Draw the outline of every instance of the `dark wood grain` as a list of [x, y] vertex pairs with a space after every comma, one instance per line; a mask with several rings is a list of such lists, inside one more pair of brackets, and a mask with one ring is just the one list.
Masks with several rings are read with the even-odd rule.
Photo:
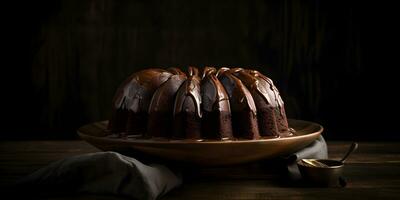
[[[374, 131], [379, 131], [382, 138], [399, 138], [392, 118], [384, 117], [391, 113], [397, 104], [390, 86], [394, 85], [387, 76], [393, 64], [381, 64], [388, 59], [387, 51], [370, 44], [375, 41], [381, 45], [389, 32], [375, 27], [388, 19], [380, 15], [384, 10], [378, 12], [376, 7], [389, 8], [389, 4], [383, 4], [346, 2], [316, 0], [300, 1], [273, 1], [257, 0], [219, 1], [195, 0], [188, 4], [182, 0], [159, 1], [127, 0], [40, 0], [4, 9], [9, 11], [7, 19], [13, 26], [5, 29], [14, 35], [9, 40], [13, 51], [5, 49], [13, 54], [4, 65], [3, 73], [7, 75], [0, 86], [9, 97], [0, 99], [4, 106], [1, 138], [76, 138], [75, 130], [84, 124], [109, 119], [112, 98], [118, 85], [132, 73], [144, 68], [158, 66], [215, 65], [251, 67], [259, 70], [272, 78], [283, 96], [288, 117], [316, 121], [324, 125], [327, 138], [375, 138]], [[370, 108], [370, 91], [376, 91], [390, 108]], [[368, 62], [377, 56], [377, 51], [383, 52], [378, 64]], [[20, 126], [21, 118], [28, 119]], [[387, 41], [398, 37], [388, 37]], [[370, 10], [376, 10], [372, 16]], [[364, 54], [370, 49], [370, 55]], [[372, 85], [371, 80], [377, 80]]]
[[[346, 188], [315, 188], [294, 186], [278, 181], [279, 177], [274, 171], [270, 171], [264, 162], [259, 162], [235, 166], [204, 168], [199, 168], [192, 171], [195, 175], [189, 179], [185, 179], [185, 183], [180, 187], [167, 194], [163, 199], [322, 199], [359, 199], [363, 198], [374, 199], [398, 199], [400, 195], [400, 143], [394, 142], [362, 142], [356, 152], [346, 162], [345, 175], [349, 183]], [[4, 193], [8, 186], [20, 178], [56, 160], [70, 156], [99, 151], [99, 150], [82, 141], [1, 141], [0, 146], [0, 189]], [[329, 142], [329, 149], [330, 157], [336, 159], [341, 157], [349, 146], [351, 142]], [[120, 197], [91, 195], [84, 195], [72, 194], [68, 196], [48, 197], [50, 199], [125, 199]]]

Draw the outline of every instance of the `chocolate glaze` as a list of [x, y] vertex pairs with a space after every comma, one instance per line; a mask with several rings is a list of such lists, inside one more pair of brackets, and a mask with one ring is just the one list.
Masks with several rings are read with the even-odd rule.
[[242, 81], [233, 75], [234, 74], [229, 71], [227, 71], [221, 74], [220, 73], [219, 79], [224, 87], [229, 97], [230, 102], [232, 111], [233, 110], [243, 110], [248, 108], [255, 116], [256, 114], [256, 107], [253, 99], [249, 91], [246, 87], [242, 82]]
[[219, 75], [219, 79], [225, 88], [227, 93], [229, 97], [232, 113], [232, 120], [233, 132], [234, 136], [239, 138], [256, 139], [260, 138], [258, 127], [257, 116], [257, 110], [253, 99], [250, 93], [243, 83], [236, 77], [232, 73], [232, 71], [226, 71]]
[[257, 85], [259, 89], [259, 93], [264, 96], [267, 100], [268, 99], [270, 104], [274, 104], [274, 106], [277, 106], [281, 110], [284, 106], [283, 100], [282, 100], [278, 90], [273, 83], [271, 79], [266, 76], [255, 70], [246, 70], [246, 72], [252, 76], [260, 82]]
[[147, 138], [182, 139], [199, 141], [204, 139], [217, 140], [232, 139], [232, 140], [251, 139], [268, 138], [290, 136], [292, 131], [288, 127], [283, 101], [271, 79], [257, 71], [240, 68], [221, 68], [217, 70], [213, 67], [205, 67], [200, 73], [196, 67], [190, 66], [187, 72], [188, 76], [178, 68], [158, 69], [151, 69], [143, 70], [133, 74], [121, 84], [114, 97], [112, 105], [112, 115], [108, 127], [109, 133], [113, 135], [138, 136], [133, 134], [142, 134]]
[[185, 101], [192, 101], [193, 103], [193, 107], [194, 111], [192, 112], [196, 113], [199, 118], [201, 118], [201, 100], [200, 85], [200, 81], [199, 77], [195, 76], [191, 76], [185, 81], [179, 89], [176, 95], [174, 107], [174, 115], [179, 112], [186, 111], [189, 109], [184, 106], [185, 102], [190, 103]]
[[268, 101], [272, 107], [273, 108], [270, 115], [274, 115], [273, 119], [277, 120], [276, 121], [276, 126], [278, 130], [280, 136], [288, 136], [292, 135], [292, 131], [290, 131], [288, 124], [286, 115], [284, 107], [284, 103], [279, 93], [278, 89], [274, 85], [272, 80], [266, 76], [255, 70], [246, 70], [246, 72], [250, 74], [257, 79], [259, 84], [258, 89], [259, 87], [258, 93], [263, 96], [266, 100], [268, 96], [269, 101]]
[[202, 106], [203, 111], [208, 111], [210, 112], [214, 110], [230, 112], [230, 108], [229, 97], [224, 87], [214, 74], [209, 74], [202, 80], [201, 84], [201, 88]]
[[188, 79], [184, 82], [178, 90], [175, 100], [173, 112], [174, 120], [174, 125], [173, 138], [185, 138], [196, 139], [201, 138], [201, 119], [202, 115], [201, 108], [201, 100], [200, 79], [198, 76], [198, 72], [197, 68], [189, 67], [189, 75]]
[[203, 137], [210, 139], [233, 139], [231, 120], [231, 112], [230, 108], [229, 97], [225, 90], [223, 86], [214, 74], [216, 70], [210, 69], [206, 74], [201, 83], [202, 107], [203, 112], [202, 125]]
[[192, 77], [199, 77], [199, 72], [198, 68], [197, 68], [193, 66], [189, 66], [188, 69], [188, 76], [190, 77], [194, 76]]
[[268, 93], [270, 91], [268, 86], [260, 81], [255, 77], [243, 70], [240, 70], [233, 74], [240, 79], [249, 90], [253, 98], [254, 98], [257, 110], [257, 116], [260, 134], [262, 136], [279, 136], [279, 131], [277, 125], [275, 114], [275, 109], [277, 109], [276, 103]]
[[218, 77], [225, 72], [230, 70], [230, 68], [225, 67], [221, 67], [221, 68], [217, 70], [216, 75]]
[[121, 84], [114, 97], [112, 104], [112, 115], [107, 128], [112, 132], [125, 132], [133, 134], [142, 134], [146, 132], [147, 116], [147, 111], [153, 94], [156, 89], [169, 78], [173, 74], [161, 69], [146, 69], [133, 74]]
[[178, 72], [178, 75], [173, 75], [163, 84], [156, 90], [151, 100], [148, 112], [149, 119], [147, 127], [147, 132], [146, 136], [151, 137], [151, 136], [156, 137], [170, 137], [173, 130], [172, 126], [173, 120], [173, 116], [172, 114], [174, 105], [175, 95], [179, 88], [183, 83], [186, 79], [186, 75], [180, 75]]
[[203, 72], [201, 78], [203, 79], [209, 74], [215, 74], [217, 72], [216, 68], [207, 66], [203, 69]]

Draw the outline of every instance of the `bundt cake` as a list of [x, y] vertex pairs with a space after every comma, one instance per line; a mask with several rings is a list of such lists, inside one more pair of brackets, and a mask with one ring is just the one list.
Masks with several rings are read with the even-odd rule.
[[178, 68], [158, 69], [146, 69], [133, 74], [118, 88], [112, 103], [112, 115], [108, 125], [108, 131], [123, 136], [132, 135], [150, 138], [208, 140], [258, 139], [268, 137], [286, 137], [292, 135], [288, 125], [283, 102], [277, 89], [270, 78], [255, 70], [239, 68], [224, 68], [205, 67], [200, 73], [197, 67], [187, 67], [187, 74]]

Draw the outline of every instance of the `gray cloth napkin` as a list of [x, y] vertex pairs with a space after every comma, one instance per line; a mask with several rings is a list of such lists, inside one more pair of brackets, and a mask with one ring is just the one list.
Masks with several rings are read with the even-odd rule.
[[328, 159], [328, 152], [327, 145], [323, 137], [321, 135], [320, 137], [308, 146], [301, 150], [291, 155], [286, 158], [287, 162], [287, 167], [289, 178], [292, 180], [299, 180], [301, 179], [301, 175], [297, 165], [297, 161], [301, 159]]
[[165, 166], [153, 164], [149, 165], [145, 165], [137, 160], [114, 152], [99, 152], [70, 157], [57, 161], [31, 174], [19, 182], [18, 185], [39, 193], [44, 190], [57, 193], [59, 191], [64, 193], [69, 192], [79, 192], [95, 194], [110, 194], [126, 196], [136, 199], [155, 199], [165, 194], [182, 183], [182, 178], [174, 173]]

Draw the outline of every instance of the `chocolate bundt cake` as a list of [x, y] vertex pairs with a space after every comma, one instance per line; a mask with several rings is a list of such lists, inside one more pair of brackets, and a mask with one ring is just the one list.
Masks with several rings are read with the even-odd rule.
[[284, 108], [284, 104], [277, 89], [270, 78], [255, 70], [239, 68], [223, 68], [205, 67], [201, 72], [195, 67], [188, 67], [187, 74], [178, 68], [158, 69], [146, 69], [133, 74], [118, 88], [112, 103], [112, 115], [108, 125], [109, 132], [124, 135], [131, 135], [142, 136], [147, 138], [182, 139], [202, 140], [204, 139], [217, 140], [248, 139], [259, 139], [265, 137], [286, 137], [292, 134], [289, 128]]

